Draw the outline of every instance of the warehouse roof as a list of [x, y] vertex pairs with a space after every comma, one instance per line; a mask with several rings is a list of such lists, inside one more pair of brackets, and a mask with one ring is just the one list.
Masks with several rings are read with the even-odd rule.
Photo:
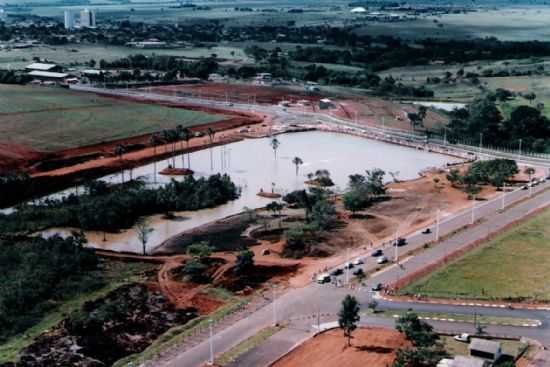
[[47, 71], [55, 68], [58, 67], [56, 64], [38, 63], [32, 63], [25, 68], [29, 70], [34, 70]]
[[42, 71], [32, 71], [27, 74], [30, 76], [37, 77], [56, 78], [62, 79], [68, 77], [69, 75], [65, 73], [61, 73]]

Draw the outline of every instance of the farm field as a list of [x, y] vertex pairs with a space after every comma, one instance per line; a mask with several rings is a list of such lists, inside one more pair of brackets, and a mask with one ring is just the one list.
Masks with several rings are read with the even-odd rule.
[[19, 146], [42, 152], [52, 152], [137, 136], [169, 128], [174, 128], [178, 125], [189, 126], [211, 123], [222, 120], [226, 117], [182, 109], [129, 102], [56, 88], [12, 86], [0, 86], [0, 145]]
[[550, 225], [550, 208], [532, 218], [501, 234], [480, 247], [472, 251], [441, 269], [403, 288], [400, 292], [404, 294], [418, 294], [430, 297], [443, 298], [490, 299], [505, 299], [521, 301], [550, 301], [550, 286], [548, 282], [550, 275]]
[[23, 68], [32, 62], [34, 57], [51, 62], [66, 65], [84, 65], [92, 59], [99, 63], [100, 60], [111, 61], [137, 54], [142, 54], [146, 56], [159, 55], [167, 55], [181, 57], [195, 58], [208, 57], [215, 53], [220, 58], [237, 61], [251, 62], [242, 49], [235, 47], [217, 46], [211, 47], [160, 49], [141, 49], [119, 46], [85, 45], [70, 45], [68, 46], [44, 46], [25, 49], [0, 50], [0, 69], [13, 68], [11, 69]]

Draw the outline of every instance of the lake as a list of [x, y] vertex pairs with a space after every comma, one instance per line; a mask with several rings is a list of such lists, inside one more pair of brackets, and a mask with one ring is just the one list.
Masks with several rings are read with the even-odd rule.
[[[305, 187], [304, 182], [308, 173], [321, 169], [328, 169], [335, 184], [334, 190], [338, 192], [345, 190], [349, 175], [359, 173], [364, 174], [367, 169], [380, 168], [388, 172], [398, 172], [398, 178], [404, 180], [416, 178], [421, 170], [431, 167], [440, 167], [457, 159], [442, 155], [344, 134], [314, 131], [277, 135], [280, 144], [276, 156], [270, 144], [270, 138], [249, 139], [192, 153], [190, 157], [191, 167], [197, 176], [206, 176], [219, 172], [229, 174], [235, 183], [242, 188], [242, 194], [238, 199], [215, 208], [196, 211], [174, 213], [182, 219], [176, 221], [162, 219], [160, 215], [151, 217], [151, 225], [154, 229], [147, 246], [150, 250], [168, 238], [183, 231], [241, 212], [244, 207], [253, 208], [263, 207], [273, 200], [257, 196], [260, 190], [271, 191], [273, 184], [275, 192], [282, 194]], [[133, 229], [116, 234], [108, 234], [106, 243], [102, 241], [103, 233], [87, 233], [88, 246], [118, 251], [141, 252], [141, 246]], [[154, 164], [149, 164], [133, 170], [133, 177], [140, 177], [154, 185]], [[47, 236], [58, 232], [64, 236], [69, 230], [54, 228], [42, 233]], [[291, 162], [296, 155], [304, 161], [296, 175], [296, 166]], [[121, 174], [115, 174], [103, 178], [111, 182], [121, 182]], [[157, 175], [156, 182], [160, 184], [168, 182], [170, 177]], [[169, 160], [156, 162], [157, 169], [160, 170], [168, 165]], [[182, 167], [181, 155], [176, 160], [177, 167]], [[391, 180], [390, 176], [386, 174], [386, 180]]]

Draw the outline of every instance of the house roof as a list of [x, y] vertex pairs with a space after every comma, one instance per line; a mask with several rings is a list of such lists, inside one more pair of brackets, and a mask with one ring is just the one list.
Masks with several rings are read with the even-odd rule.
[[473, 338], [467, 349], [471, 350], [469, 351], [474, 350], [492, 354], [495, 355], [499, 352], [501, 347], [499, 342], [492, 341], [490, 340]]
[[68, 77], [69, 75], [65, 73], [61, 73], [42, 71], [32, 71], [28, 73], [29, 76], [38, 77], [57, 78], [62, 79]]
[[26, 67], [26, 69], [33, 70], [47, 71], [53, 69], [57, 67], [57, 65], [56, 64], [36, 63], [32, 63]]
[[486, 365], [485, 361], [481, 359], [477, 358], [470, 357], [464, 356], [455, 356], [454, 360], [452, 362], [451, 367], [485, 367]]

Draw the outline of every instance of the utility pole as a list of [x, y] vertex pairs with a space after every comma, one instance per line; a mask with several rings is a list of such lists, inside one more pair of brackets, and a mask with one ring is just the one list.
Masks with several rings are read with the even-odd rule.
[[448, 128], [444, 127], [444, 145], [447, 145], [447, 129]]
[[521, 159], [522, 151], [522, 139], [519, 139], [519, 154], [518, 154]]
[[440, 230], [439, 232], [440, 222], [440, 209], [437, 210], [436, 227], [436, 242], [440, 241], [439, 240]]
[[210, 355], [208, 363], [208, 365], [212, 365], [214, 364], [214, 360], [213, 341], [213, 320], [209, 319], [208, 321], [209, 327], [209, 335], [210, 333], [209, 340], [209, 347]]

